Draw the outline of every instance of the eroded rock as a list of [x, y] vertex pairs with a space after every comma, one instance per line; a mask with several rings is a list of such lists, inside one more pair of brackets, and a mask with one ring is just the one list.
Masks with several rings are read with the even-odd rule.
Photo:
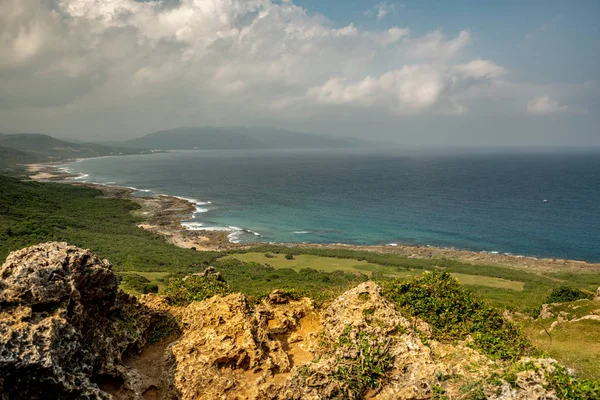
[[120, 361], [125, 352], [136, 351], [145, 344], [145, 333], [152, 318], [134, 298], [118, 290], [118, 281], [107, 260], [101, 260], [88, 250], [83, 250], [65, 243], [45, 243], [11, 253], [0, 269], [0, 391], [2, 398], [95, 398], [110, 398], [109, 394], [98, 387], [94, 380], [112, 379], [121, 380]]

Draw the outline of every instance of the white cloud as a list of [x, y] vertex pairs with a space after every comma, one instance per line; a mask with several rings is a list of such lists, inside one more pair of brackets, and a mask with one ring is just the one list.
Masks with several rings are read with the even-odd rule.
[[399, 4], [387, 1], [383, 1], [373, 6], [371, 9], [364, 12], [365, 15], [370, 16], [374, 16], [380, 21], [384, 19], [388, 14], [396, 12], [396, 10], [401, 7]]
[[354, 83], [340, 77], [331, 79], [322, 85], [311, 88], [306, 92], [306, 97], [323, 104], [349, 104], [360, 107], [367, 108], [386, 109], [397, 114], [422, 114], [428, 112], [432, 112], [440, 114], [461, 114], [467, 111], [467, 106], [458, 101], [457, 95], [479, 82], [468, 78], [492, 79], [500, 72], [500, 67], [492, 63], [484, 63], [468, 64], [445, 68], [424, 64], [407, 65], [401, 69], [388, 72], [376, 77], [369, 76]]
[[435, 31], [421, 37], [411, 40], [408, 54], [413, 57], [420, 58], [450, 58], [455, 56], [467, 46], [471, 41], [471, 36], [468, 30], [462, 30], [456, 38], [446, 40], [445, 35], [439, 31]]
[[[169, 0], [140, 2], [131, 0], [2, 0], [0, 7], [0, 121], [19, 130], [88, 132], [145, 131], [172, 126], [246, 122], [253, 119], [288, 120], [309, 116], [314, 113], [347, 112], [359, 108], [394, 117], [399, 114], [454, 114], [467, 112], [478, 98], [514, 92], [514, 83], [504, 81], [508, 71], [491, 60], [472, 59], [467, 51], [472, 36], [467, 29], [453, 35], [435, 31], [416, 36], [406, 27], [394, 27], [384, 30], [367, 30], [352, 24], [339, 27], [321, 15], [309, 13], [291, 1], [251, 0]], [[376, 12], [383, 18], [398, 7], [396, 3], [382, 2]]]
[[559, 104], [559, 102], [547, 95], [543, 95], [532, 99], [527, 102], [527, 111], [532, 114], [546, 114], [563, 113], [571, 111], [568, 106]]
[[497, 78], [507, 73], [506, 69], [497, 65], [493, 62], [488, 60], [473, 60], [467, 63], [454, 66], [454, 69], [466, 77], [475, 78]]

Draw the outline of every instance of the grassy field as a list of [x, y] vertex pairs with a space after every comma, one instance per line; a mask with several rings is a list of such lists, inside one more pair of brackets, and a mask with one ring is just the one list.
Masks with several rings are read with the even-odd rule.
[[[264, 264], [273, 266], [275, 268], [290, 268], [298, 271], [304, 268], [310, 268], [321, 271], [330, 272], [338, 270], [348, 272], [354, 272], [363, 273], [370, 276], [375, 272], [382, 274], [389, 277], [400, 278], [422, 274], [422, 270], [399, 270], [393, 267], [379, 265], [365, 261], [325, 257], [305, 254], [294, 256], [293, 260], [286, 259], [284, 254], [275, 254], [250, 252], [251, 253], [235, 254], [226, 257], [230, 258], [234, 258], [244, 262], [251, 262]], [[512, 281], [504, 279], [477, 275], [473, 275], [458, 273], [450, 273], [454, 276], [464, 285], [476, 285], [493, 287], [503, 289], [522, 291], [524, 288], [524, 282]], [[270, 258], [265, 255], [270, 254]]]
[[[581, 300], [549, 306], [554, 316], [536, 321], [524, 318], [520, 323], [527, 335], [537, 347], [576, 371], [578, 376], [595, 379], [600, 379], [600, 301], [588, 300]], [[597, 320], [586, 319], [578, 321], [573, 321], [583, 316], [599, 316]], [[560, 313], [563, 322], [558, 322], [554, 328], [550, 328], [558, 319]]]

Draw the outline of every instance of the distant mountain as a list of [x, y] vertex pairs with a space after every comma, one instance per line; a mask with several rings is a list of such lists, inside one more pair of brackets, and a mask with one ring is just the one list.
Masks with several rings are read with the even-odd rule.
[[[32, 163], [43, 161], [44, 157], [37, 154], [23, 151], [8, 147], [0, 146], [0, 173], [14, 173], [20, 169], [18, 166], [19, 164]], [[0, 137], [3, 136], [1, 133]]]
[[123, 142], [111, 142], [121, 146], [163, 150], [222, 149], [281, 149], [286, 148], [290, 149], [309, 148], [344, 148], [367, 147], [370, 142], [349, 138], [342, 138], [324, 135], [312, 134], [269, 128], [223, 127], [207, 127], [188, 127], [160, 131], [135, 139]]
[[65, 159], [76, 158], [83, 158], [99, 156], [123, 154], [137, 154], [141, 150], [129, 148], [119, 148], [101, 145], [94, 143], [79, 143], [69, 142], [55, 138], [51, 136], [42, 134], [0, 134], [0, 147], [9, 148], [23, 152], [27, 157], [37, 159], [33, 162], [45, 161], [46, 162]]

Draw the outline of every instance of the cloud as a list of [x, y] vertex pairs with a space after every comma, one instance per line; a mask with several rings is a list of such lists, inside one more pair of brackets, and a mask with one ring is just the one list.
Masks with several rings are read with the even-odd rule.
[[542, 25], [536, 29], [526, 34], [525, 38], [526, 42], [534, 39], [543, 33], [553, 28], [553, 24], [547, 23]]
[[[471, 34], [468, 28], [454, 34], [437, 30], [416, 35], [407, 27], [395, 26], [388, 29], [365, 29], [353, 24], [340, 26], [321, 15], [308, 12], [291, 1], [251, 0], [172, 0], [150, 1], [120, 0], [2, 0], [0, 6], [0, 118], [5, 129], [115, 135], [125, 132], [131, 135], [174, 126], [231, 123], [245, 124], [264, 120], [289, 122], [320, 114], [323, 119], [352, 118], [356, 108], [393, 119], [400, 115], [442, 115], [467, 113], [483, 98], [508, 96], [523, 90], [524, 84], [507, 81], [508, 71], [491, 60], [484, 60], [470, 55]], [[397, 8], [396, 3], [382, 2], [376, 12], [382, 18]], [[528, 89], [528, 94], [547, 93], [539, 88]]]
[[456, 38], [447, 40], [444, 34], [439, 31], [435, 31], [418, 38], [411, 40], [408, 53], [411, 57], [420, 58], [450, 58], [455, 56], [471, 43], [471, 36], [468, 30], [462, 30]]
[[370, 9], [364, 12], [365, 15], [370, 16], [375, 16], [379, 22], [380, 21], [383, 20], [388, 14], [396, 12], [396, 10], [401, 7], [399, 4], [386, 1], [384, 1], [375, 5]]
[[479, 83], [469, 78], [491, 79], [505, 70], [493, 63], [476, 60], [474, 65], [470, 63], [446, 68], [442, 68], [424, 64], [408, 65], [398, 70], [391, 71], [375, 77], [369, 76], [356, 82], [349, 82], [345, 79], [340, 77], [331, 79], [322, 85], [308, 89], [306, 96], [323, 104], [350, 104], [365, 108], [386, 109], [393, 113], [400, 114], [422, 114], [428, 112], [432, 112], [443, 115], [454, 114], [461, 114], [467, 111], [467, 106], [459, 102], [456, 95], [468, 89], [468, 87]]
[[544, 95], [532, 99], [527, 102], [527, 111], [531, 114], [550, 114], [570, 112], [571, 111], [568, 106], [564, 105], [560, 105], [559, 102], [553, 99], [549, 95]]
[[504, 68], [499, 66], [493, 62], [488, 60], [473, 60], [467, 63], [454, 66], [454, 70], [460, 73], [466, 77], [475, 78], [497, 78], [507, 73], [507, 70]]

